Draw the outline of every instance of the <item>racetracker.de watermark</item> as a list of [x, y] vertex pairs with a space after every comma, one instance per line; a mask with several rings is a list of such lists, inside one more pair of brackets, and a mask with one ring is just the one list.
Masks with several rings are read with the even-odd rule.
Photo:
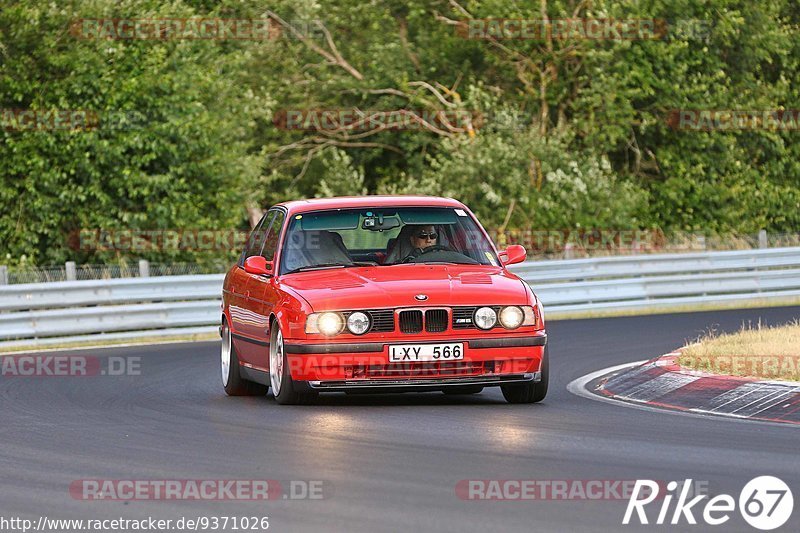
[[397, 109], [381, 110], [350, 108], [307, 109], [281, 109], [274, 113], [272, 122], [276, 128], [287, 131], [320, 131], [332, 133], [343, 133], [362, 132], [377, 133], [381, 131], [431, 131], [451, 134], [456, 133], [473, 133], [478, 130], [500, 130], [521, 131], [531, 127], [536, 120], [532, 114], [462, 109]]
[[[587, 501], [609, 501], [629, 500], [635, 493], [638, 480], [598, 479], [463, 479], [454, 486], [457, 497], [464, 500], [549, 501], [568, 500]], [[648, 495], [656, 499], [666, 494], [667, 482], [656, 482], [655, 486], [648, 486]], [[688, 489], [691, 494], [708, 494], [708, 481], [692, 481]]]
[[294, 356], [289, 358], [289, 367], [292, 375], [314, 375], [316, 379], [336, 379], [343, 376], [347, 379], [356, 378], [401, 376], [422, 377], [431, 377], [472, 375], [478, 372], [493, 374], [512, 374], [530, 372], [531, 355], [527, 353], [516, 357], [505, 357], [497, 356], [491, 361], [470, 361], [447, 354], [434, 361], [415, 361], [410, 347], [405, 357], [400, 353], [396, 362], [388, 362], [386, 354], [376, 355], [364, 354], [354, 355], [344, 354], [340, 355]]
[[193, 229], [142, 230], [132, 229], [115, 230], [111, 229], [82, 229], [72, 232], [67, 238], [70, 249], [85, 251], [121, 251], [140, 252], [173, 251], [240, 251], [247, 240], [249, 232], [241, 230]]
[[800, 356], [796, 355], [738, 355], [688, 356], [682, 354], [679, 359], [680, 364], [698, 370], [716, 374], [746, 376], [757, 376], [765, 378], [795, 379], [800, 381]]
[[0, 110], [0, 129], [11, 132], [88, 132], [100, 130], [143, 130], [148, 124], [155, 123], [140, 111], [124, 111], [110, 110], [102, 111], [82, 109], [17, 109], [8, 108]]
[[733, 131], [756, 130], [781, 131], [795, 131], [800, 130], [800, 110], [686, 110], [674, 109], [667, 115], [667, 124], [673, 129], [685, 131]]
[[98, 129], [101, 122], [99, 113], [91, 110], [68, 110], [64, 109], [52, 110], [12, 109], [0, 109], [0, 127], [6, 131], [69, 131], [92, 130]]
[[549, 230], [515, 229], [501, 231], [489, 230], [488, 232], [493, 241], [501, 245], [520, 244], [524, 246], [529, 253], [556, 253], [568, 250], [581, 251], [649, 251], [663, 248], [666, 240], [664, 233], [659, 230], [628, 230], [593, 228], [579, 229]]
[[105, 19], [81, 18], [73, 21], [70, 26], [70, 32], [75, 38], [87, 40], [162, 40], [249, 40], [262, 41], [282, 39], [324, 39], [326, 34], [321, 20], [295, 20], [279, 23], [270, 18], [246, 19], [220, 18], [127, 18]]
[[141, 356], [113, 356], [103, 357], [79, 355], [69, 355], [25, 354], [26, 355], [5, 355], [0, 358], [0, 377], [80, 377], [103, 376], [136, 376], [141, 375]]
[[331, 497], [332, 487], [330, 482], [322, 480], [288, 480], [284, 481], [269, 479], [81, 479], [70, 482], [69, 492], [72, 499], [94, 501], [195, 500], [217, 501], [222, 500], [262, 501], [271, 500], [321, 500]]
[[273, 117], [273, 123], [277, 129], [292, 131], [323, 131], [336, 132], [398, 130], [409, 130], [416, 131], [438, 129], [451, 131], [456, 130], [466, 131], [479, 128], [483, 125], [485, 118], [481, 113], [476, 111], [452, 109], [448, 110], [410, 109], [384, 110], [363, 110], [352, 108], [340, 109], [289, 109], [277, 111]]
[[652, 19], [584, 18], [540, 19], [520, 19], [489, 18], [463, 20], [455, 22], [456, 34], [465, 39], [488, 40], [597, 40], [601, 41], [614, 40], [628, 41], [635, 40], [702, 39], [709, 37], [711, 32], [711, 21], [696, 19], [681, 19], [672, 21], [658, 18]]

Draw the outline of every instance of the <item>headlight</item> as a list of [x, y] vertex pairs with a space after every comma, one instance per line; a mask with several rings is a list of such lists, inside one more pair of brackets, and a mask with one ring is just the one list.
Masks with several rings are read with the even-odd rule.
[[523, 323], [524, 317], [523, 311], [518, 306], [508, 306], [501, 309], [499, 319], [504, 328], [511, 329], [516, 329]]
[[496, 324], [497, 320], [497, 315], [495, 311], [491, 308], [487, 307], [481, 307], [475, 312], [474, 321], [477, 327], [481, 329], [490, 329]]
[[370, 327], [370, 319], [367, 314], [360, 312], [353, 312], [347, 319], [347, 327], [352, 334], [361, 335], [367, 332]]
[[340, 313], [332, 312], [325, 312], [321, 313], [313, 313], [309, 315], [306, 324], [306, 333], [320, 333], [327, 336], [333, 336], [339, 334], [344, 328], [345, 323], [343, 317]]
[[332, 336], [341, 332], [344, 325], [342, 316], [339, 313], [328, 312], [320, 314], [318, 321], [318, 327], [320, 332], [325, 335]]

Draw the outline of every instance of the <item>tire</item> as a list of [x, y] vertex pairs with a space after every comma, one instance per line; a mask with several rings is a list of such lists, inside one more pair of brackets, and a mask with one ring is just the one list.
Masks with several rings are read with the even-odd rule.
[[253, 396], [264, 395], [268, 392], [268, 387], [242, 378], [239, 371], [239, 359], [232, 341], [232, 335], [226, 319], [223, 319], [221, 330], [222, 339], [221, 344], [221, 355], [220, 359], [222, 379], [222, 384], [227, 395], [232, 396]]
[[449, 387], [442, 390], [443, 393], [447, 395], [460, 395], [477, 394], [483, 391], [484, 387], [479, 385], [465, 385], [463, 386], [459, 386]]
[[272, 328], [272, 333], [270, 337], [270, 356], [269, 360], [270, 366], [270, 382], [274, 397], [277, 403], [284, 405], [307, 405], [312, 403], [318, 398], [318, 393], [302, 393], [296, 392], [294, 383], [289, 368], [287, 355], [285, 351], [282, 333], [277, 322], [275, 322]]
[[503, 385], [501, 387], [503, 395], [507, 402], [512, 404], [535, 403], [542, 401], [546, 396], [548, 390], [549, 374], [549, 364], [548, 347], [545, 345], [541, 367], [541, 381], [528, 383]]

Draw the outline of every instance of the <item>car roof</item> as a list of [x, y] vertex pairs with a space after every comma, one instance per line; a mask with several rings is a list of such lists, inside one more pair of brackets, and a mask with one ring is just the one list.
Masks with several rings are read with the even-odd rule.
[[430, 207], [443, 207], [466, 208], [462, 203], [451, 198], [429, 196], [401, 195], [373, 195], [371, 196], [349, 196], [288, 201], [277, 204], [286, 208], [289, 214], [330, 209], [398, 207], [415, 207], [419, 206]]

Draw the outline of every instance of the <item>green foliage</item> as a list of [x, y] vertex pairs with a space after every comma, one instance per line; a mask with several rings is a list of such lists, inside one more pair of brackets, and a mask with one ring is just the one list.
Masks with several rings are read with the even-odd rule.
[[[363, 139], [401, 150], [401, 156], [386, 148], [347, 147], [350, 168], [364, 173], [364, 185], [370, 193], [421, 193], [452, 195], [468, 203], [489, 227], [502, 225], [514, 201], [508, 226], [539, 229], [659, 227], [666, 231], [753, 232], [763, 228], [773, 231], [796, 231], [800, 222], [800, 167], [797, 162], [798, 131], [687, 131], [670, 128], [668, 118], [673, 109], [751, 110], [796, 109], [799, 48], [797, 7], [789, 0], [776, 0], [756, 5], [744, 1], [714, 0], [596, 2], [576, 14], [591, 18], [654, 18], [670, 21], [668, 34], [656, 40], [506, 40], [495, 42], [462, 39], [450, 23], [468, 18], [541, 18], [539, 2], [524, 4], [502, 0], [482, 2], [409, 2], [401, 9], [392, 2], [376, 0], [368, 3], [342, 3], [318, 9], [346, 61], [364, 77], [358, 80], [337, 64], [319, 62], [319, 54], [296, 40], [275, 43], [292, 56], [262, 79], [279, 93], [280, 109], [390, 109], [445, 108], [445, 104], [414, 82], [425, 81], [459, 109], [479, 112], [489, 119], [475, 134], [442, 135], [429, 131], [382, 131]], [[315, 164], [330, 148], [302, 144], [268, 161], [270, 187], [264, 189], [263, 204], [281, 200], [281, 194], [318, 196], [320, 182], [331, 184], [330, 166]], [[265, 132], [265, 155], [313, 137], [315, 132], [271, 131]], [[549, 18], [574, 17], [575, 3], [547, 1]], [[357, 194], [362, 182], [343, 179], [343, 191]]]
[[[56, 3], [23, 2], [1, 12], [0, 23], [3, 60], [0, 70], [0, 109], [89, 110], [99, 116], [99, 127], [87, 130], [6, 131], [0, 134], [0, 203], [3, 215], [0, 219], [0, 249], [12, 262], [24, 255], [38, 263], [60, 262], [66, 259], [108, 261], [120, 254], [112, 252], [77, 251], [69, 247], [69, 237], [81, 229], [136, 229], [231, 228], [242, 223], [246, 183], [260, 175], [258, 159], [249, 154], [252, 115], [267, 113], [268, 101], [236, 82], [246, 62], [233, 51], [222, 51], [217, 43], [198, 41], [161, 41], [77, 40], [67, 32], [70, 22], [81, 17], [157, 17], [193, 15], [193, 11], [183, 6], [159, 7], [159, 2], [96, 2], [57, 7]], [[168, 252], [144, 254], [155, 260], [201, 259], [195, 253]]]
[[[254, 0], [212, 2], [197, 0], [92, 0], [49, 3], [21, 0], [0, 11], [0, 109], [91, 109], [106, 121], [91, 131], [0, 131], [0, 254], [9, 262], [113, 261], [135, 255], [158, 261], [207, 261], [219, 253], [169, 250], [134, 254], [72, 250], [67, 237], [80, 228], [126, 229], [247, 228], [251, 210], [291, 198], [359, 194], [440, 194], [459, 198], [477, 212], [485, 226], [539, 229], [602, 228], [654, 228], [711, 232], [798, 231], [800, 222], [800, 131], [688, 131], [671, 128], [666, 119], [675, 109], [797, 109], [800, 102], [800, 11], [793, 0], [626, 0], [583, 3], [547, 0], [548, 18], [664, 19], [671, 22], [665, 38], [650, 40], [465, 40], [455, 28], [468, 18], [540, 19], [541, 3], [512, 1], [276, 0], [267, 6]], [[81, 40], [68, 32], [70, 21], [81, 18], [273, 17], [311, 31], [310, 39], [298, 39], [284, 26], [281, 38], [267, 41], [145, 40]], [[449, 129], [438, 122], [410, 130], [295, 131], [277, 128], [272, 117], [277, 110], [447, 111], [476, 119]], [[706, 22], [708, 35], [687, 32], [687, 19]]]

